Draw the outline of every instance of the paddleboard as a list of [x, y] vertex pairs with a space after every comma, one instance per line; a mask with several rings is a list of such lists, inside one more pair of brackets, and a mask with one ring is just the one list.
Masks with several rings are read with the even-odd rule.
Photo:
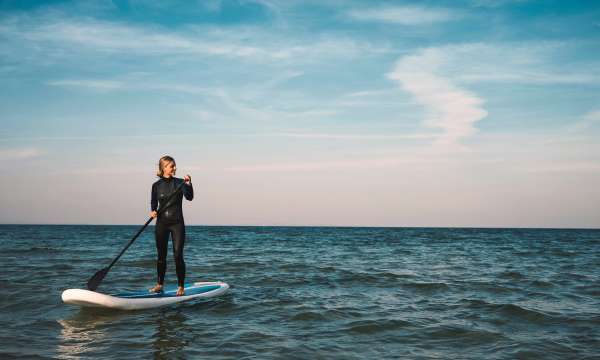
[[124, 310], [135, 310], [152, 308], [174, 304], [200, 298], [208, 298], [218, 296], [227, 292], [229, 288], [229, 284], [222, 282], [198, 282], [185, 285], [185, 294], [182, 296], [176, 296], [177, 286], [166, 287], [164, 292], [158, 293], [152, 293], [147, 290], [143, 291], [114, 294], [104, 294], [97, 292], [84, 289], [68, 289], [62, 292], [62, 299], [64, 303], [79, 306], [108, 308]]

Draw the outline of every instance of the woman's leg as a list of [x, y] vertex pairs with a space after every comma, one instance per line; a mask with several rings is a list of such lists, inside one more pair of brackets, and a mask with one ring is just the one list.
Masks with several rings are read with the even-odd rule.
[[183, 256], [183, 250], [185, 242], [185, 226], [183, 222], [180, 222], [171, 226], [172, 233], [173, 251], [176, 266], [176, 270], [178, 281], [178, 286], [182, 287], [184, 286], [185, 274], [186, 273], [185, 264]]
[[155, 229], [155, 234], [157, 253], [157, 281], [158, 285], [163, 285], [166, 271], [167, 260], [166, 262], [168, 239], [170, 231], [168, 226], [161, 222], [157, 222]]

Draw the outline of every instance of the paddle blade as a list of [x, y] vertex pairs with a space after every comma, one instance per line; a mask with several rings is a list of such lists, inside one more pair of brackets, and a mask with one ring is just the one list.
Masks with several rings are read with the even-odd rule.
[[103, 268], [97, 272], [91, 277], [87, 283], [87, 288], [92, 291], [95, 291], [108, 272], [109, 268]]

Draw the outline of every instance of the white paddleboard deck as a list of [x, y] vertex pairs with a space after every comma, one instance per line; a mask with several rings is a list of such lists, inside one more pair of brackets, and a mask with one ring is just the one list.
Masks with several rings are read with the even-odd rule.
[[174, 304], [200, 298], [208, 298], [218, 296], [227, 292], [229, 288], [229, 284], [222, 282], [197, 282], [190, 285], [185, 284], [185, 294], [182, 296], [176, 296], [177, 287], [167, 288], [162, 293], [152, 293], [147, 290], [143, 291], [123, 293], [109, 295], [83, 289], [67, 289], [62, 294], [63, 303], [87, 307], [98, 307], [125, 310], [135, 310], [152, 308]]

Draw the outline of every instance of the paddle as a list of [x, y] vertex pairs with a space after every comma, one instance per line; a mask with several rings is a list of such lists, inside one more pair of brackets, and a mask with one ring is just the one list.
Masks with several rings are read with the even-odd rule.
[[[110, 264], [109, 266], [102, 269], [97, 272], [91, 277], [87, 283], [87, 288], [92, 291], [95, 291], [99, 285], [111, 268], [117, 261], [122, 255], [133, 243], [149, 224], [153, 219], [151, 216], [142, 227], [129, 242], [121, 251], [117, 256]], [[182, 187], [185, 183], [185, 180], [173, 192], [169, 195], [164, 203], [165, 205], [158, 209], [157, 213], [160, 214], [164, 209], [168, 207], [170, 201], [174, 196]]]

